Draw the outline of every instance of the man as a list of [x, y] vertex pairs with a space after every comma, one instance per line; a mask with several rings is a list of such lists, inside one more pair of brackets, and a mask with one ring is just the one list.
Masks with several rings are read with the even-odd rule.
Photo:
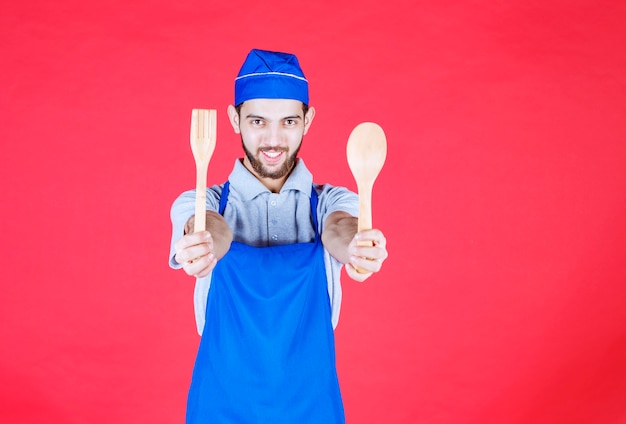
[[[334, 328], [337, 323], [341, 298], [339, 279], [342, 265], [353, 280], [363, 281], [379, 270], [387, 256], [385, 236], [376, 229], [357, 232], [358, 197], [347, 188], [313, 184], [312, 176], [297, 153], [315, 115], [315, 109], [309, 106], [308, 84], [295, 55], [252, 49], [235, 80], [235, 105], [228, 106], [228, 116], [235, 133], [240, 134], [245, 154], [244, 158], [236, 161], [228, 182], [207, 190], [206, 232], [193, 233], [195, 192], [185, 192], [174, 202], [171, 212], [173, 231], [170, 265], [196, 277], [195, 307], [198, 330], [202, 336], [192, 378], [187, 407], [187, 423], [345, 423], [335, 365]], [[360, 246], [357, 241], [370, 242], [372, 246]]]

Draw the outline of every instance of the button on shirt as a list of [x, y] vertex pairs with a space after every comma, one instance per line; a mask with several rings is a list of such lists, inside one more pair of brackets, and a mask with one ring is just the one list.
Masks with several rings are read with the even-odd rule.
[[[258, 247], [313, 241], [315, 236], [310, 210], [310, 193], [313, 182], [312, 176], [301, 158], [298, 162], [279, 193], [272, 193], [237, 159], [229, 177], [230, 191], [224, 217], [232, 230], [235, 241]], [[318, 232], [322, 233], [325, 219], [331, 212], [344, 211], [354, 216], [358, 216], [358, 196], [344, 187], [337, 187], [327, 184], [315, 186], [318, 196]], [[191, 190], [180, 195], [175, 201], [171, 210], [173, 230], [170, 254], [170, 266], [177, 268], [183, 267], [174, 260], [174, 243], [184, 235], [184, 225], [195, 212], [195, 191]], [[324, 255], [328, 284], [329, 297], [331, 301], [333, 327], [338, 322], [341, 299], [340, 273], [342, 265], [325, 250]], [[198, 330], [201, 334], [204, 324], [204, 313], [210, 280], [209, 276], [197, 280], [194, 301]], [[207, 188], [207, 210], [219, 211], [219, 200], [224, 185]]]

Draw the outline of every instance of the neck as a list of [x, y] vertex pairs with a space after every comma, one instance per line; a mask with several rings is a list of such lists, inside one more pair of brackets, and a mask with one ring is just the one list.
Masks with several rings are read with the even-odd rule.
[[284, 176], [278, 178], [264, 177], [259, 174], [253, 167], [249, 161], [245, 156], [241, 161], [245, 168], [261, 182], [270, 192], [275, 193], [279, 193], [284, 185], [289, 176], [295, 167], [298, 160]]

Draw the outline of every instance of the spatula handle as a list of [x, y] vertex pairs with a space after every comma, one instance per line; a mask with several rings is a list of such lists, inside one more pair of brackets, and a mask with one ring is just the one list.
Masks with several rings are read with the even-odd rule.
[[200, 163], [196, 163], [196, 184], [195, 207], [194, 232], [206, 231], [206, 191], [207, 169], [208, 164]]

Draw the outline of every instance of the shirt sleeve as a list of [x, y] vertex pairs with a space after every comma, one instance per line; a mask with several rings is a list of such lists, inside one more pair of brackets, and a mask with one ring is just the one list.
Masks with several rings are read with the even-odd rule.
[[[318, 213], [318, 227], [320, 234], [322, 234], [326, 218], [332, 213], [338, 211], [344, 211], [355, 217], [358, 217], [358, 195], [344, 187], [337, 187], [328, 184], [316, 187], [319, 196]], [[340, 278], [343, 265], [338, 261], [324, 248], [324, 257], [328, 286], [328, 290], [331, 306], [331, 319], [333, 328], [337, 327], [339, 319], [342, 300], [342, 290]]]
[[358, 217], [358, 195], [345, 187], [332, 186], [332, 185], [327, 184], [318, 188], [319, 199], [318, 212], [319, 219], [320, 233], [323, 231], [323, 224], [327, 217], [333, 212], [340, 211], [346, 212], [355, 217]]

